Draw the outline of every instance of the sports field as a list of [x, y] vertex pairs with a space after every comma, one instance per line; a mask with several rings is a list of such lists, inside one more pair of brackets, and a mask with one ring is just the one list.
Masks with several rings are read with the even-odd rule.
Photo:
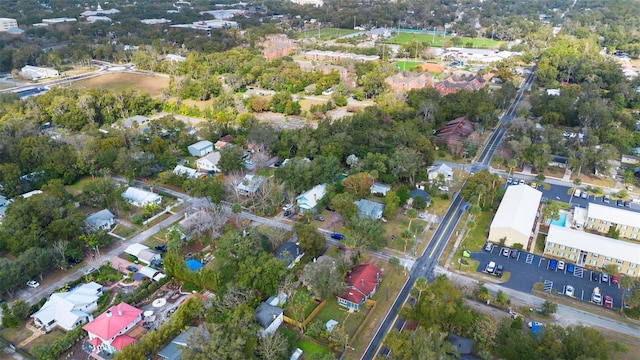
[[340, 37], [358, 32], [357, 30], [348, 29], [332, 28], [322, 28], [318, 30], [312, 30], [306, 31], [298, 35], [298, 38], [315, 38], [319, 40], [328, 40], [335, 39]]
[[503, 42], [489, 39], [481, 38], [457, 37], [437, 35], [405, 33], [399, 33], [398, 35], [388, 40], [389, 43], [396, 44], [406, 44], [414, 41], [425, 42], [431, 46], [438, 47], [442, 47], [442, 45], [445, 40], [449, 42], [448, 46], [468, 47], [477, 48], [499, 48]]
[[398, 62], [394, 62], [394, 64], [399, 70], [400, 71], [408, 71], [417, 66], [425, 62], [423, 61], [396, 61]]
[[160, 96], [162, 90], [168, 87], [169, 83], [169, 79], [164, 77], [156, 77], [147, 75], [126, 73], [111, 73], [84, 80], [82, 80], [72, 83], [71, 87], [78, 88], [100, 88], [118, 90], [136, 90], [148, 93], [150, 96], [155, 97]]

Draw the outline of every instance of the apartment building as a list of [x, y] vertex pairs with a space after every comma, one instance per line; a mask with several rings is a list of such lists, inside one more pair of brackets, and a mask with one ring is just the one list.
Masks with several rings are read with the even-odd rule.
[[556, 225], [550, 225], [548, 234], [545, 243], [544, 253], [548, 256], [571, 261], [582, 267], [601, 268], [609, 264], [617, 266], [619, 273], [634, 277], [640, 277], [640, 243], [635, 243], [631, 241], [614, 239], [607, 237], [565, 227], [561, 227]]
[[599, 233], [606, 234], [613, 225], [619, 232], [619, 237], [636, 241], [640, 240], [640, 213], [620, 208], [591, 203], [588, 205], [585, 225], [585, 229], [589, 231], [595, 231]]

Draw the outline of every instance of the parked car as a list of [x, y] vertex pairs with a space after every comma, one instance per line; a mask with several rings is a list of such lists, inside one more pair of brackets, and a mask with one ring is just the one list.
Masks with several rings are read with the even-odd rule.
[[605, 307], [610, 309], [613, 308], [613, 299], [612, 297], [607, 295], [608, 296], [604, 296], [604, 305]]
[[127, 270], [131, 272], [137, 272], [138, 270], [138, 268], [134, 266], [130, 265], [131, 266], [127, 266], [126, 269]]
[[498, 265], [496, 268], [495, 272], [495, 276], [500, 277], [502, 276], [504, 268], [503, 265]]
[[490, 252], [492, 251], [495, 245], [493, 243], [489, 242], [487, 242], [484, 248], [485, 251]]
[[558, 261], [554, 259], [551, 259], [549, 263], [549, 269], [552, 270], [556, 270]]
[[283, 211], [288, 211], [292, 209], [293, 208], [293, 204], [288, 204], [283, 207]]
[[613, 275], [611, 277], [611, 283], [615, 285], [619, 285], [619, 278], [620, 277]]
[[502, 255], [506, 257], [509, 257], [510, 249], [505, 247], [505, 248], [502, 249]]
[[571, 285], [567, 285], [565, 288], [565, 295], [568, 296], [573, 297], [574, 295], [575, 290], [573, 286]]
[[337, 211], [335, 209], [329, 206], [328, 205], [325, 209], [328, 211], [333, 212]]
[[26, 285], [31, 288], [36, 288], [40, 286], [40, 283], [34, 280], [28, 281]]
[[417, 215], [419, 219], [424, 219], [422, 220], [426, 219], [426, 215], [423, 213], [418, 213], [418, 215]]
[[87, 275], [88, 275], [96, 271], [99, 271], [94, 267], [90, 267], [92, 268], [87, 269], [84, 274]]
[[165, 252], [167, 251], [167, 246], [162, 244], [160, 244], [155, 246], [155, 249], [160, 251]]
[[440, 186], [439, 185], [438, 190], [442, 191], [447, 192], [449, 191], [449, 187], [447, 186]]
[[533, 182], [529, 185], [533, 188], [536, 189], [538, 185], [537, 182]]
[[518, 256], [518, 250], [512, 249], [510, 252], [511, 259], [512, 258], [517, 258]]
[[528, 327], [531, 328], [535, 326], [541, 327], [545, 325], [544, 324], [540, 322], [534, 321], [530, 322], [528, 322]]
[[487, 265], [485, 269], [486, 272], [490, 274], [491, 274], [495, 271], [496, 267], [496, 263], [492, 261], [490, 261]]
[[599, 288], [597, 287], [595, 288], [594, 288], [591, 301], [594, 303], [601, 305], [602, 303], [602, 296], [599, 291]]
[[563, 271], [565, 268], [565, 262], [563, 261], [558, 261], [557, 268], [559, 270]]
[[610, 282], [609, 281], [609, 275], [605, 273], [602, 273], [601, 276], [601, 282], [606, 283]]
[[623, 200], [618, 199], [617, 201], [616, 199], [616, 206], [621, 207], [625, 206], [623, 204]]
[[287, 217], [291, 215], [292, 214], [291, 210], [286, 210], [283, 215], [283, 216]]
[[520, 183], [519, 179], [513, 179], [513, 180], [512, 184], [514, 185], [518, 185]]
[[624, 207], [630, 207], [630, 201], [624, 201], [623, 203]]
[[315, 220], [320, 221], [325, 221], [325, 218], [322, 216], [315, 216]]
[[610, 197], [608, 195], [604, 195], [606, 196], [603, 196], [603, 202], [606, 203], [610, 203]]
[[627, 185], [626, 190], [631, 191], [633, 190], [633, 186], [628, 186]]
[[599, 273], [595, 272], [592, 272], [591, 275], [591, 280], [594, 281], [599, 281], [600, 277]]
[[581, 194], [581, 198], [584, 199], [588, 199], [589, 196], [587, 192], [585, 191]]
[[508, 177], [507, 181], [505, 182], [508, 184], [512, 184], [513, 180], [513, 179], [512, 177]]
[[333, 239], [338, 240], [343, 240], [345, 238], [344, 235], [343, 235], [339, 233], [333, 233], [329, 236]]
[[575, 268], [573, 263], [567, 263], [567, 273], [574, 273]]

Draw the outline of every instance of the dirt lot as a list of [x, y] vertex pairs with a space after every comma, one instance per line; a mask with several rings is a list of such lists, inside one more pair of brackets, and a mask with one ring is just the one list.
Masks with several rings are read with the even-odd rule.
[[98, 88], [118, 90], [136, 90], [145, 92], [154, 97], [160, 96], [162, 90], [168, 87], [169, 79], [162, 77], [156, 77], [145, 75], [126, 73], [111, 73], [73, 83], [72, 87], [77, 88]]

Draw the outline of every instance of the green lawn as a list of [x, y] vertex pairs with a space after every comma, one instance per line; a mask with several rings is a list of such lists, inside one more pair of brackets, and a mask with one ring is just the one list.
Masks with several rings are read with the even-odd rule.
[[[449, 42], [449, 46], [468, 47], [468, 43], [471, 43], [473, 48], [497, 48], [504, 42], [481, 38], [457, 37], [437, 35], [404, 33], [399, 33], [398, 35], [388, 40], [389, 43], [396, 44], [404, 44], [416, 41], [423, 42], [435, 47], [442, 47], [443, 42], [446, 40]], [[459, 41], [457, 40], [451, 40], [455, 38], [460, 39], [459, 45], [455, 45], [454, 41]]]
[[62, 338], [66, 335], [65, 332], [59, 329], [56, 329], [51, 332], [40, 336], [36, 338], [25, 346], [25, 351], [30, 352], [37, 344], [45, 344], [50, 345], [56, 340]]
[[420, 61], [398, 61], [394, 63], [399, 70], [400, 71], [408, 71], [412, 69], [417, 66], [421, 65], [424, 62]]
[[16, 345], [28, 338], [33, 334], [31, 330], [27, 329], [25, 325], [26, 321], [21, 323], [15, 328], [5, 328], [0, 331], [0, 336], [11, 342]]
[[332, 352], [308, 340], [301, 340], [295, 345], [299, 348], [303, 350], [303, 353], [306, 359], [308, 357], [312, 354], [333, 354]]
[[320, 30], [316, 29], [317, 30], [310, 30], [302, 33], [298, 35], [298, 38], [315, 38], [319, 40], [328, 40], [335, 39], [340, 37], [358, 32], [357, 30], [348, 29], [332, 28], [321, 28]]

